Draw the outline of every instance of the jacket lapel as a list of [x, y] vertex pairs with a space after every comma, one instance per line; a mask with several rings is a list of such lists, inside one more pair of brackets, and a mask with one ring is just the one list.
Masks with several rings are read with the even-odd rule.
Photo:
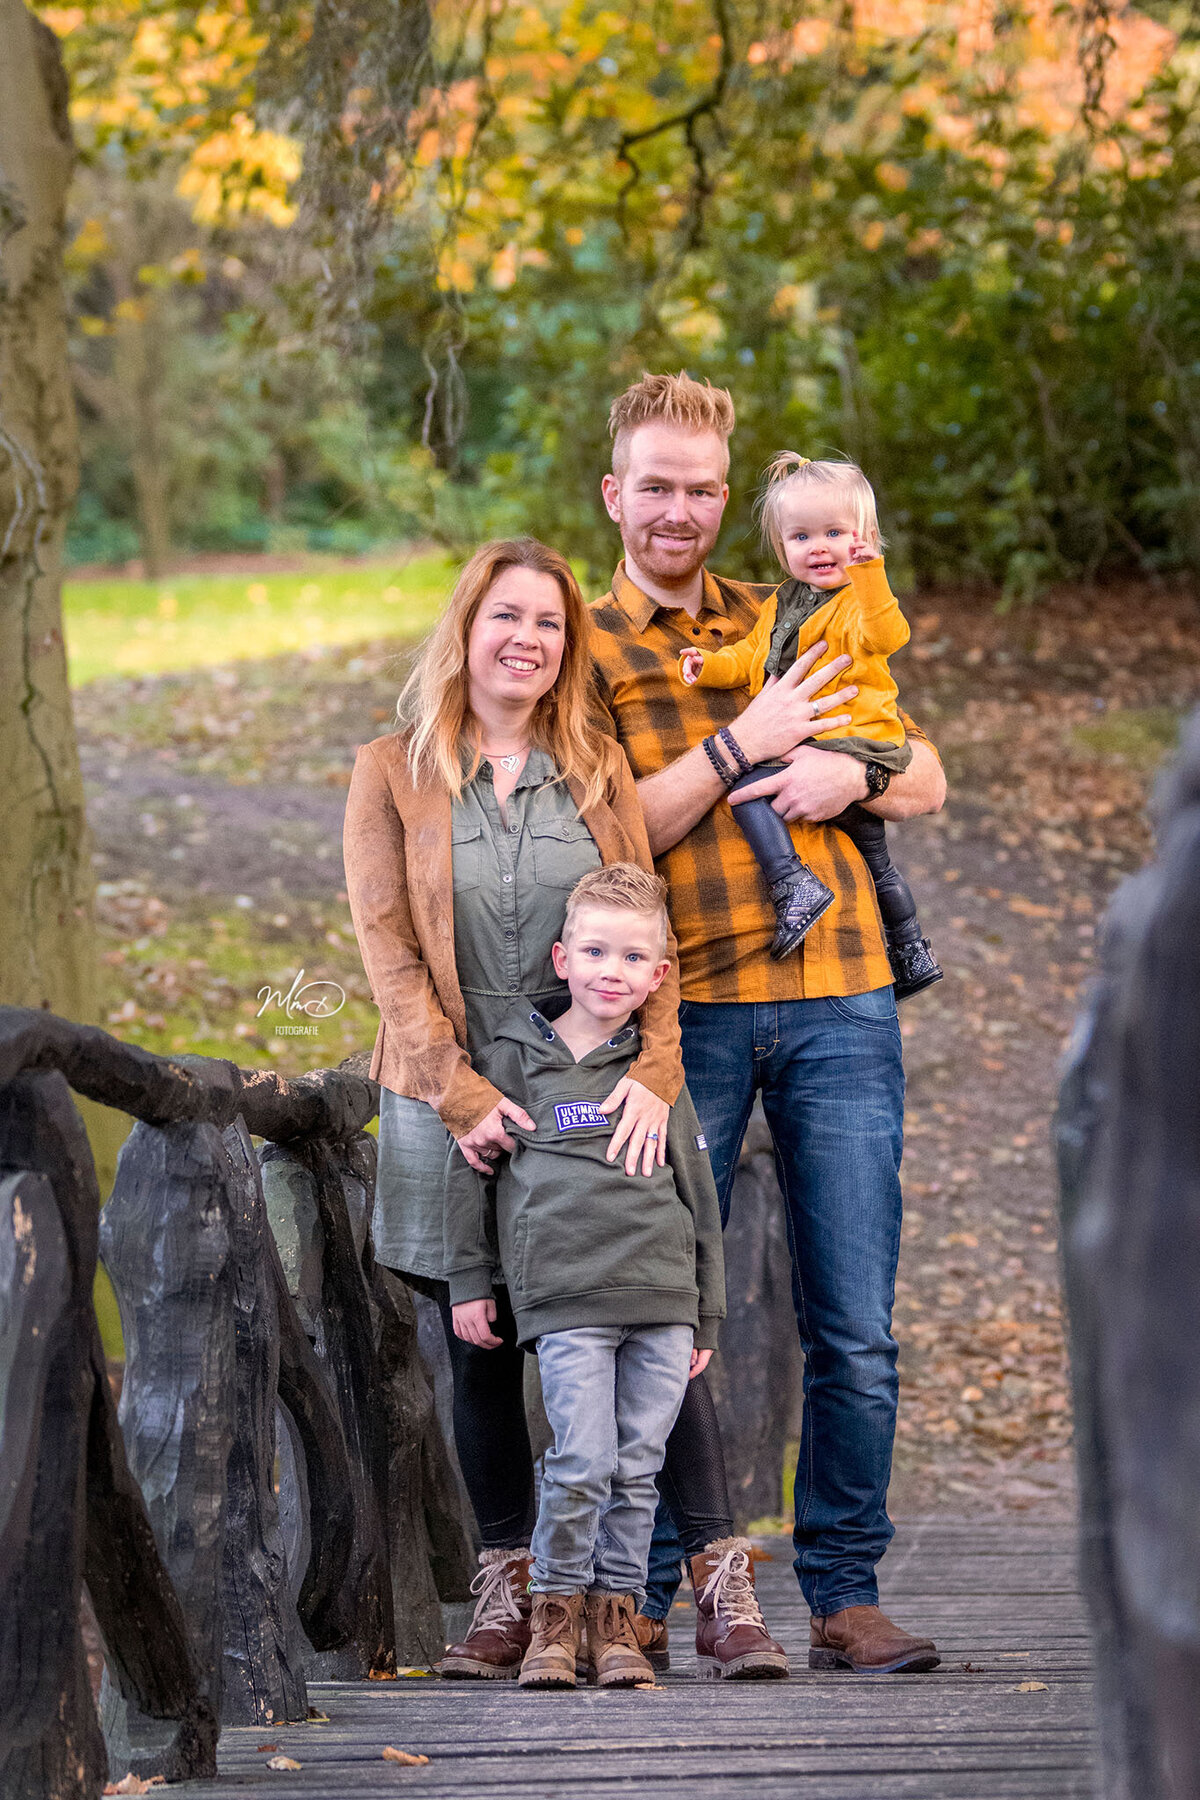
[[603, 801], [597, 806], [585, 809], [582, 805], [585, 790], [583, 784], [575, 778], [569, 776], [567, 784], [576, 805], [596, 844], [602, 863], [606, 865], [614, 862], [635, 860], [633, 845], [610, 806]]
[[456, 968], [454, 936], [451, 801], [447, 791], [413, 787], [405, 756], [401, 758], [396, 769], [400, 781], [393, 786], [397, 807], [405, 827], [409, 901], [416, 934], [443, 1009], [461, 1046], [466, 1042], [466, 1013]]

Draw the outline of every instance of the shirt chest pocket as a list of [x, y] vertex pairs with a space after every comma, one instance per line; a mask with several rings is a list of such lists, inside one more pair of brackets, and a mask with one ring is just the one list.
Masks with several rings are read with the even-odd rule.
[[538, 885], [569, 891], [583, 875], [600, 866], [600, 857], [594, 840], [585, 824], [580, 820], [563, 819], [540, 822], [530, 827], [529, 835], [532, 846], [535, 875]]
[[478, 888], [482, 878], [482, 827], [478, 824], [456, 821], [452, 826], [452, 880], [454, 893], [459, 894]]

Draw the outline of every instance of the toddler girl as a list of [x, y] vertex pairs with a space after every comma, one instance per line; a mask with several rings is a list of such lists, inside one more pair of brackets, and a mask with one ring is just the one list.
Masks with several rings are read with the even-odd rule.
[[[766, 603], [753, 630], [739, 642], [712, 653], [693, 648], [680, 652], [681, 677], [688, 684], [726, 688], [748, 685], [753, 697], [768, 678], [782, 676], [802, 653], [823, 638], [831, 656], [850, 655], [854, 666], [841, 678], [858, 685], [858, 696], [850, 703], [852, 734], [823, 733], [809, 740], [818, 747], [851, 755], [865, 763], [869, 795], [877, 798], [911, 759], [887, 657], [909, 640], [909, 630], [885, 576], [875, 497], [861, 469], [849, 462], [813, 461], [787, 451], [772, 463], [760, 507], [763, 533], [790, 576]], [[889, 856], [884, 821], [855, 803], [830, 822], [849, 836], [864, 858], [875, 885], [898, 1000], [910, 997], [943, 977], [921, 930], [911, 890]], [[764, 796], [733, 808], [770, 885], [778, 921], [771, 956], [777, 960], [795, 950], [835, 896], [795, 852], [788, 826]], [[734, 793], [782, 766], [777, 764], [755, 768], [731, 789]]]

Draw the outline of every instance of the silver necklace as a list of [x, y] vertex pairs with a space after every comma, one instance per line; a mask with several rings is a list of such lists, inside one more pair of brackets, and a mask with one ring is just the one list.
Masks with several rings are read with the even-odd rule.
[[527, 748], [504, 755], [498, 755], [481, 748], [481, 754], [488, 757], [493, 763], [498, 765], [508, 772], [514, 772], [519, 768], [522, 758], [527, 754]]

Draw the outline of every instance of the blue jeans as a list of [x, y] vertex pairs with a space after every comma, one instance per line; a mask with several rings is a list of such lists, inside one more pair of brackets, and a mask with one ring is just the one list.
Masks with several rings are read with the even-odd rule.
[[687, 1383], [694, 1332], [689, 1325], [581, 1327], [542, 1335], [537, 1343], [544, 1407], [555, 1438], [545, 1457], [538, 1516], [532, 1539], [531, 1588], [536, 1592], [569, 1593], [597, 1590], [642, 1596], [657, 1499], [655, 1480]]
[[[766, 1004], [684, 1002], [680, 1011], [685, 1077], [703, 1127], [726, 1225], [742, 1142], [757, 1091], [761, 1093], [774, 1148], [792, 1258], [794, 1303], [804, 1358], [804, 1413], [795, 1488], [795, 1567], [804, 1598], [817, 1616], [878, 1600], [875, 1569], [894, 1533], [886, 1509], [898, 1397], [897, 1348], [890, 1329], [901, 1222], [900, 1169], [905, 1085], [893, 989], [885, 987], [861, 995]], [[660, 1507], [651, 1556], [646, 1611], [664, 1617], [679, 1581], [679, 1541], [666, 1507]]]

